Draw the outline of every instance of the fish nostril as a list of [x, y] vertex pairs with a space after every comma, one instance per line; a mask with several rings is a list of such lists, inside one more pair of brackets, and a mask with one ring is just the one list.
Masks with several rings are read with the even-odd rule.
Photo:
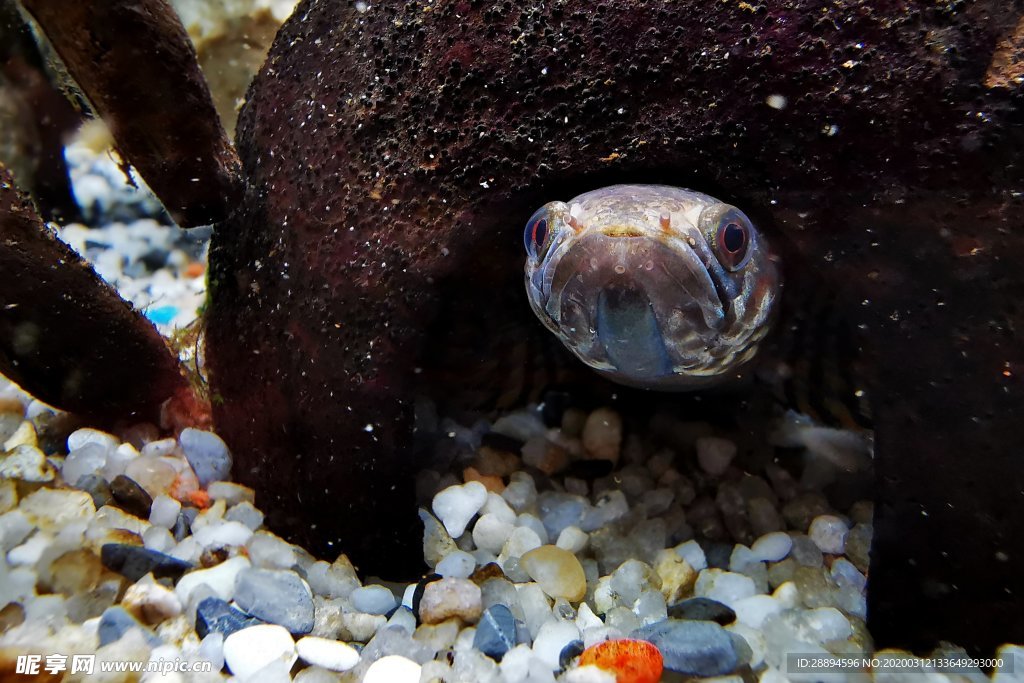
[[621, 275], [625, 273], [626, 272], [626, 268], [625, 266], [621, 264], [617, 264], [614, 268], [615, 273]]

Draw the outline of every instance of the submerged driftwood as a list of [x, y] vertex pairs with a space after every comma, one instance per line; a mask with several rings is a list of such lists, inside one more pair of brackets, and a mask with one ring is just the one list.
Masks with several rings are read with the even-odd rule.
[[851, 322], [862, 330], [876, 369], [878, 505], [869, 601], [871, 627], [880, 645], [924, 646], [942, 638], [981, 648], [1024, 638], [1017, 597], [1024, 594], [1024, 518], [1016, 512], [1024, 486], [1021, 369], [1021, 277], [1013, 271], [1024, 255], [1020, 226], [1021, 90], [996, 53], [1013, 47], [1021, 9], [996, 0], [962, 3], [785, 0], [763, 4], [629, 1], [378, 3], [364, 14], [342, 0], [304, 1], [283, 29], [241, 115], [237, 144], [251, 187], [242, 210], [213, 239], [208, 347], [218, 427], [237, 455], [237, 477], [255, 486], [275, 528], [326, 556], [343, 549], [373, 572], [418, 553], [411, 493], [412, 399], [435, 313], [455, 300], [465, 314], [532, 324], [525, 306], [505, 306], [505, 298], [521, 289], [520, 229], [536, 205], [604, 184], [628, 181], [662, 182], [705, 190], [743, 207], [765, 229], [797, 245], [799, 264], [832, 282]]

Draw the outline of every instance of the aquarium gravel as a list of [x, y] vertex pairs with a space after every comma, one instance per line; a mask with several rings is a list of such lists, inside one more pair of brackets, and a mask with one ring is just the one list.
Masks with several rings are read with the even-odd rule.
[[[411, 681], [626, 683], [699, 678], [721, 681], [990, 680], [977, 666], [953, 673], [907, 667], [892, 672], [804, 673], [792, 671], [786, 655], [910, 655], [876, 652], [865, 624], [872, 511], [863, 455], [871, 450], [867, 435], [818, 427], [790, 414], [766, 431], [762, 445], [678, 415], [658, 414], [638, 430], [614, 408], [568, 408], [555, 420], [537, 404], [469, 424], [442, 417], [426, 398], [418, 403], [419, 430], [436, 436], [417, 481], [425, 561], [432, 572], [417, 582], [397, 582], [410, 568], [397, 566], [391, 576], [362, 576], [343, 553], [324, 561], [268, 531], [252, 489], [230, 482], [231, 453], [215, 434], [190, 428], [175, 437], [154, 424], [132, 424], [114, 433], [101, 432], [43, 405], [0, 377], [0, 668], [13, 671], [34, 653], [41, 672], [51, 663], [65, 680], [286, 681]], [[104, 227], [66, 226], [59, 234], [97, 265], [97, 271], [168, 333], [194, 320], [203, 297], [203, 241], [148, 218], [97, 221]], [[1005, 646], [992, 681], [1024, 681], [1024, 647]], [[57, 656], [96, 655], [94, 675], [70, 674]], [[135, 662], [171, 673], [100, 672], [106, 663]], [[946, 644], [937, 655], [964, 655], [960, 648]], [[371, 533], [373, 520], [351, 520]], [[793, 457], [763, 457], [779, 448]]]

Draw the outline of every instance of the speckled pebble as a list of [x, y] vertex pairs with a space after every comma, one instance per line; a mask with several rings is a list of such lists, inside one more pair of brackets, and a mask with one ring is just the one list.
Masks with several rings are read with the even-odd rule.
[[453, 617], [458, 618], [467, 623], [476, 623], [482, 614], [482, 590], [470, 580], [446, 578], [427, 584], [424, 589], [419, 605], [420, 620], [428, 624], [436, 624]]
[[239, 630], [263, 623], [259, 620], [244, 613], [232, 607], [225, 601], [212, 595], [200, 601], [196, 608], [195, 629], [200, 638], [204, 638], [211, 633], [219, 633], [226, 637]]

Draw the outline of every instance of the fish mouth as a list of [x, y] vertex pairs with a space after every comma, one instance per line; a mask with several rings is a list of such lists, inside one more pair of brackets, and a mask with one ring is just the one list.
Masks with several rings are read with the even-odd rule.
[[617, 375], [618, 380], [646, 385], [661, 378], [684, 372], [699, 372], [725, 323], [729, 305], [723, 286], [717, 283], [704, 259], [712, 255], [700, 253], [703, 240], [698, 234], [678, 237], [646, 234], [625, 236], [621, 232], [596, 232], [580, 237], [554, 258], [541, 286], [549, 290], [543, 312], [549, 325], [582, 360], [593, 367]]

